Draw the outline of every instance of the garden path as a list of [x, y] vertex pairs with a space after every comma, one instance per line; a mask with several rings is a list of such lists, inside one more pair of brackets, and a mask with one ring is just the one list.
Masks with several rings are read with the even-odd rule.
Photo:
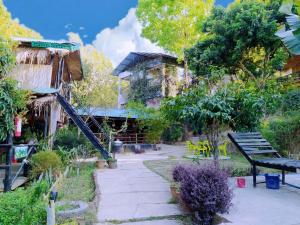
[[[96, 173], [96, 184], [100, 189], [101, 195], [98, 210], [98, 221], [103, 224], [110, 224], [106, 221], [126, 221], [139, 220], [139, 222], [124, 223], [124, 225], [150, 225], [154, 224], [159, 225], [176, 225], [180, 223], [172, 219], [165, 219], [170, 217], [171, 216], [182, 215], [182, 212], [177, 204], [170, 204], [171, 196], [168, 182], [158, 175], [149, 170], [144, 166], [143, 161], [148, 160], [152, 160], [165, 159], [174, 153], [173, 157], [180, 156], [185, 152], [179, 147], [177, 152], [173, 147], [169, 149], [165, 147], [163, 151], [153, 151], [138, 155], [132, 154], [118, 155], [118, 168], [111, 170], [98, 170]], [[154, 218], [152, 217], [160, 217], [164, 219]], [[142, 222], [143, 219], [148, 220]]]

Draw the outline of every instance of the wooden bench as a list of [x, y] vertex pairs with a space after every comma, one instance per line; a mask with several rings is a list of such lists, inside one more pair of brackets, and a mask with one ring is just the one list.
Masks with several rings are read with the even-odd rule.
[[257, 170], [257, 166], [274, 169], [281, 170], [282, 172], [282, 183], [300, 189], [300, 187], [290, 184], [285, 182], [285, 171], [292, 172], [297, 172], [297, 169], [300, 169], [300, 161], [287, 158], [283, 158], [271, 145], [267, 140], [263, 138], [259, 132], [252, 132], [250, 133], [229, 133], [228, 136], [230, 139], [238, 149], [249, 162], [252, 166], [253, 180], [253, 186], [256, 187], [257, 181], [256, 182]]

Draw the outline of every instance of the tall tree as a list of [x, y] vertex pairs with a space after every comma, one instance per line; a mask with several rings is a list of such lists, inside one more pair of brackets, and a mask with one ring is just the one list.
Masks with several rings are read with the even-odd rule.
[[4, 5], [2, 0], [0, 0], [0, 37], [8, 39], [12, 37], [17, 37], [36, 38], [41, 38], [41, 35], [33, 30], [28, 28], [23, 25], [21, 25], [17, 19], [12, 19], [10, 14]]
[[114, 107], [117, 105], [118, 91], [118, 79], [112, 75], [113, 66], [109, 59], [105, 57], [103, 53], [99, 52], [96, 48], [91, 45], [84, 45], [78, 34], [73, 33], [69, 33], [69, 40], [81, 44], [81, 56], [83, 65], [84, 79], [83, 81], [77, 82], [74, 83], [73, 92], [77, 97], [80, 103], [84, 106]]
[[[176, 0], [178, 1], [170, 0], [139, 0], [139, 3], [137, 11], [137, 17], [143, 26], [142, 35], [165, 49], [170, 52], [177, 55], [181, 61], [184, 60], [184, 49], [189, 48], [195, 44], [201, 37], [199, 30], [204, 20], [209, 14], [214, 3], [214, 0]], [[185, 75], [186, 83], [188, 80], [187, 65], [185, 62]]]
[[278, 70], [282, 68], [288, 55], [283, 47], [279, 38], [274, 35], [280, 25], [284, 20], [284, 16], [278, 12], [281, 0], [274, 0], [269, 2], [259, 1], [245, 0], [240, 3], [235, 3], [231, 5], [226, 9], [219, 7], [214, 8], [211, 16], [206, 21], [203, 26], [203, 30], [207, 35], [207, 39], [199, 42], [187, 52], [190, 67], [197, 76], [211, 76], [216, 69], [223, 69], [228, 74], [235, 74], [247, 79], [255, 79], [260, 78], [267, 79], [275, 74]]
[[14, 44], [10, 39], [13, 37], [18, 37], [37, 38], [41, 38], [41, 35], [34, 31], [30, 29], [25, 27], [24, 25], [20, 25], [18, 21], [12, 19], [10, 13], [9, 13], [4, 5], [2, 0], [0, 0], [0, 78], [5, 75], [6, 75], [8, 71], [12, 68], [15, 62], [15, 56], [13, 52], [13, 48]]

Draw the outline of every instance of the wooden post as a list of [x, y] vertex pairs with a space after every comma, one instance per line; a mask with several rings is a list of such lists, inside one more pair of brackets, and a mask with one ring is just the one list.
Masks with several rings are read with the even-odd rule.
[[55, 202], [54, 200], [50, 200], [49, 205], [47, 208], [47, 225], [55, 225], [55, 219], [56, 221], [55, 214]]
[[138, 134], [136, 132], [136, 144], [138, 144]]
[[[50, 193], [49, 206], [47, 208], [47, 225], [54, 225], [56, 224], [55, 211], [55, 203], [57, 199], [58, 193], [55, 188], [52, 188], [52, 191]], [[60, 177], [57, 180], [53, 185], [53, 187], [58, 183], [63, 176], [60, 173]]]
[[256, 177], [257, 173], [256, 166], [257, 165], [253, 164], [252, 168], [253, 172], [252, 170], [253, 176], [253, 187], [256, 187]]

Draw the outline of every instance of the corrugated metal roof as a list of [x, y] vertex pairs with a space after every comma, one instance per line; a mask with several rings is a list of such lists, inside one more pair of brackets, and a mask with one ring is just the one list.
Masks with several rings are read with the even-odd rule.
[[91, 115], [95, 117], [103, 117], [122, 118], [128, 118], [137, 119], [138, 117], [138, 116], [126, 109], [109, 108], [91, 107], [87, 109], [78, 108], [77, 111], [78, 115], [82, 116], [86, 116]]
[[173, 56], [161, 53], [155, 53], [137, 52], [131, 52], [115, 69], [113, 72], [113, 75], [117, 76], [121, 73], [125, 71], [139, 63], [151, 59], [157, 59], [159, 58], [163, 59], [163, 58], [167, 59], [174, 60], [174, 62], [177, 62], [177, 58]]
[[59, 92], [59, 89], [52, 88], [46, 87], [41, 88], [41, 87], [39, 88], [35, 88], [31, 90], [33, 93], [42, 94], [51, 94]]
[[21, 44], [28, 45], [31, 47], [36, 48], [48, 48], [65, 49], [71, 51], [75, 51], [80, 49], [80, 45], [76, 43], [72, 42], [65, 41], [63, 40], [59, 41], [55, 40], [34, 39], [24, 38], [18, 38], [16, 37], [12, 39], [19, 42], [21, 42]]

